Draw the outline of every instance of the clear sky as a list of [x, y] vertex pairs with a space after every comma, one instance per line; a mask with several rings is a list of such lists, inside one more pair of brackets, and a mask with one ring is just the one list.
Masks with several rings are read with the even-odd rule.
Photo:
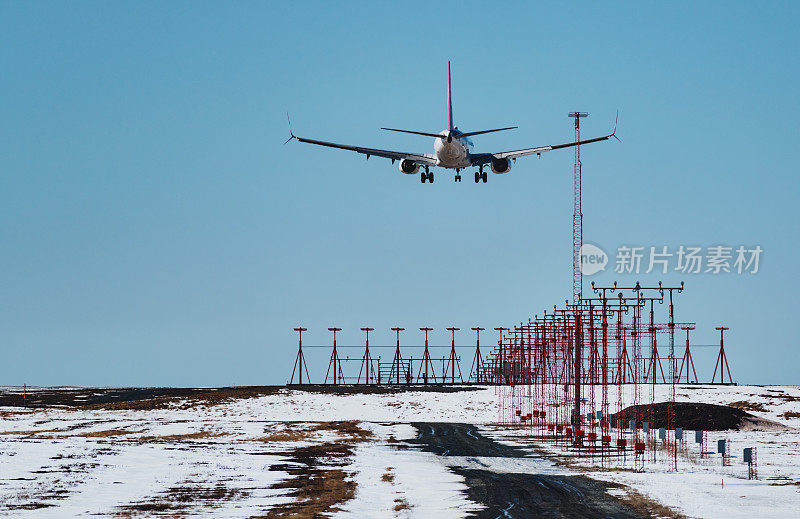
[[[572, 152], [563, 150], [518, 160], [509, 174], [476, 186], [469, 170], [460, 185], [441, 169], [433, 186], [403, 175], [387, 160], [295, 143], [287, 144], [286, 110], [299, 135], [367, 146], [431, 153], [431, 138], [379, 131], [384, 126], [437, 132], [446, 126], [446, 62], [452, 59], [454, 116], [463, 131], [517, 125], [519, 130], [475, 137], [476, 151], [498, 151], [572, 140], [571, 110], [591, 112], [582, 125], [585, 138], [609, 132], [619, 108], [621, 142], [604, 142], [583, 147], [585, 238], [613, 256], [597, 282], [687, 282], [675, 317], [698, 322], [697, 343], [715, 343], [720, 323], [731, 327], [726, 344], [734, 377], [745, 383], [800, 383], [797, 330], [798, 190], [798, 4], [794, 2], [573, 2], [568, 9], [554, 9], [552, 3], [390, 2], [4, 2], [0, 2], [0, 241], [0, 385], [211, 385], [285, 383], [296, 351], [295, 325], [308, 327], [307, 344], [329, 344], [328, 326], [342, 326], [341, 345], [362, 342], [361, 326], [374, 326], [373, 344], [391, 344], [390, 326], [433, 327], [432, 343], [448, 344], [446, 326], [511, 326], [569, 297], [571, 286]], [[758, 274], [616, 274], [613, 267], [618, 246], [762, 247]], [[714, 351], [696, 351], [701, 378], [710, 378]], [[314, 379], [327, 365], [327, 350], [309, 350]], [[420, 344], [420, 331], [407, 331], [403, 342]], [[472, 343], [472, 333], [461, 332], [459, 342]]]

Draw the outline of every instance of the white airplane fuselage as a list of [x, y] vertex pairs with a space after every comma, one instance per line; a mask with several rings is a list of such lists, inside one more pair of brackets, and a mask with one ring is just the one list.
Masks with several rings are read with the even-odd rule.
[[[343, 144], [300, 137], [296, 137], [292, 132], [290, 123], [290, 136], [286, 143], [295, 138], [300, 142], [352, 151], [365, 155], [368, 160], [372, 155], [398, 162], [398, 169], [405, 175], [415, 175], [421, 171], [420, 177], [421, 183], [434, 182], [434, 173], [430, 168], [437, 167], [456, 170], [454, 181], [461, 182], [461, 169], [476, 167], [475, 182], [487, 182], [487, 167], [495, 174], [503, 174], [510, 171], [512, 163], [518, 158], [535, 154], [540, 157], [543, 152], [606, 140], [616, 136], [616, 122], [612, 133], [602, 137], [553, 145], [533, 147], [493, 153], [473, 153], [470, 137], [518, 128], [513, 126], [483, 130], [462, 132], [454, 125], [450, 67], [448, 60], [447, 101], [447, 127], [439, 133], [423, 131], [383, 127], [383, 130], [419, 135], [434, 139], [434, 154], [411, 153]], [[582, 117], [588, 115], [575, 112], [570, 117]]]
[[459, 169], [469, 167], [471, 164], [469, 157], [471, 148], [473, 144], [467, 137], [459, 137], [460, 133], [457, 129], [450, 132], [444, 130], [439, 134], [443, 137], [435, 140], [434, 145], [434, 153], [437, 160], [437, 165], [441, 167]]

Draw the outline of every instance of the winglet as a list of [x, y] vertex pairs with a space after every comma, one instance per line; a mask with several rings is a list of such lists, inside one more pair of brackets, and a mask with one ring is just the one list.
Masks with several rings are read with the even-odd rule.
[[614, 137], [618, 142], [622, 142], [616, 135], [618, 119], [619, 111], [618, 109], [616, 115], [615, 119], [615, 123], [614, 128], [612, 132], [609, 136], [610, 137]]
[[291, 126], [291, 122], [288, 111], [287, 114], [287, 118], [289, 129], [290, 136], [284, 143], [284, 145], [288, 143], [290, 141], [297, 138], [293, 133], [292, 130]]

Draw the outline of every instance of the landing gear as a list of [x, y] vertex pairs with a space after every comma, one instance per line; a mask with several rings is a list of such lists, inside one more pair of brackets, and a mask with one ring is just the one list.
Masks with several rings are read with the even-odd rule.
[[455, 178], [455, 182], [461, 182], [462, 178], [460, 174], [460, 169], [457, 169], [456, 172]]
[[420, 179], [422, 184], [426, 182], [426, 180], [433, 184], [434, 180], [434, 173], [429, 171], [428, 167], [425, 168], [425, 172], [421, 173]]
[[483, 166], [480, 166], [479, 171], [475, 172], [474, 180], [476, 184], [480, 181], [481, 181], [486, 184], [488, 177], [487, 172], [483, 172]]

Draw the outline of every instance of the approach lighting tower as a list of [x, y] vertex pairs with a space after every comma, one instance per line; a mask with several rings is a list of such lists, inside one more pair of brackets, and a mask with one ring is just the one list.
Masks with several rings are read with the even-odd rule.
[[[580, 249], [582, 245], [582, 221], [581, 198], [581, 173], [580, 146], [576, 145], [574, 148], [574, 202], [573, 225], [573, 266], [572, 281], [573, 305], [579, 302], [582, 291], [582, 279]], [[575, 111], [568, 114], [568, 117], [574, 118], [575, 138], [575, 142], [580, 142], [580, 119], [588, 117], [588, 113]]]

